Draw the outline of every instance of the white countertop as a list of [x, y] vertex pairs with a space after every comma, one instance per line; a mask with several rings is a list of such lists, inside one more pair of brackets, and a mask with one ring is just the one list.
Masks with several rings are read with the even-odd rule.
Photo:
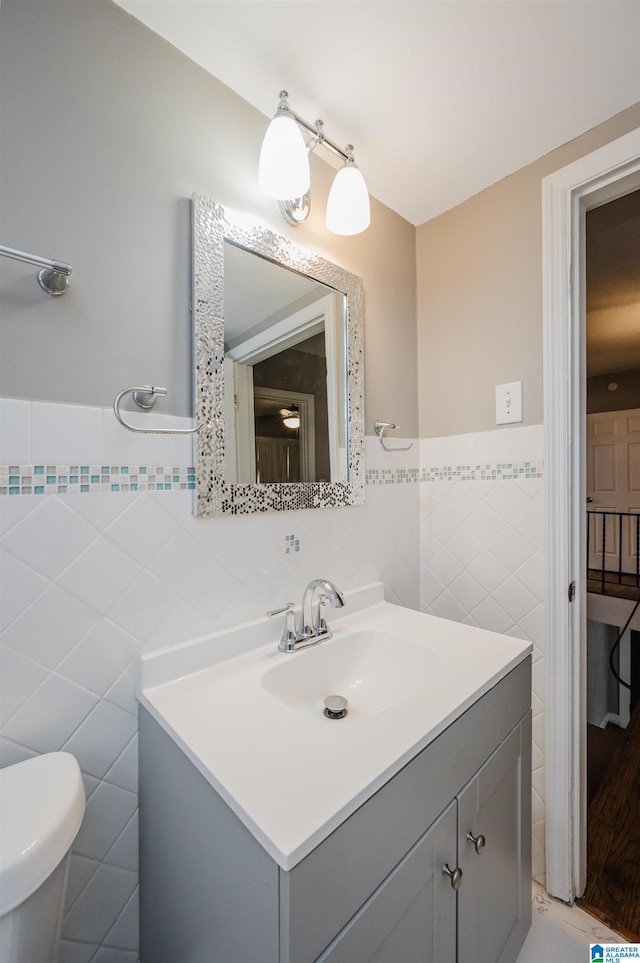
[[[345, 608], [327, 613], [334, 639], [287, 655], [276, 650], [282, 621], [263, 619], [146, 655], [140, 661], [139, 700], [283, 869], [290, 870], [402, 767], [533, 650], [530, 643], [382, 602], [382, 586], [377, 584], [347, 595]], [[424, 650], [424, 671], [416, 672], [414, 664], [407, 670], [406, 697], [387, 704], [377, 678], [367, 679], [371, 664], [349, 693], [350, 710], [345, 720], [327, 720], [322, 713], [322, 698], [315, 698], [314, 684], [320, 693], [333, 656], [345, 653], [323, 648], [347, 645], [355, 633], [365, 632], [385, 640], [398, 641], [398, 652]], [[399, 655], [390, 668], [388, 693], [400, 692], [403, 659]], [[294, 678], [291, 700], [275, 696], [270, 678], [289, 686], [288, 677]], [[301, 672], [306, 677], [298, 698], [295, 680]]]

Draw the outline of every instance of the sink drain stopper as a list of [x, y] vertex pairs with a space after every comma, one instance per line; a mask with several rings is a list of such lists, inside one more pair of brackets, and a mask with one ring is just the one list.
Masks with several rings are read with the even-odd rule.
[[329, 695], [324, 700], [324, 715], [330, 719], [341, 719], [346, 716], [348, 703], [347, 699], [339, 695]]

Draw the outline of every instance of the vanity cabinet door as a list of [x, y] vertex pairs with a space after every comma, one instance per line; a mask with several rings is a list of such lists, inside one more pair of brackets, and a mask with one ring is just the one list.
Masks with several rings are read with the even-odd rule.
[[456, 867], [456, 804], [454, 800], [372, 895], [326, 950], [318, 958], [317, 963], [434, 963], [454, 963], [456, 956], [456, 894], [442, 871], [443, 864]]
[[459, 928], [458, 963], [476, 963], [480, 960], [496, 963], [511, 963], [516, 959], [531, 922], [531, 806], [529, 777], [531, 762], [531, 723], [529, 714], [492, 755], [458, 797], [458, 863], [464, 874], [458, 894], [458, 914]]

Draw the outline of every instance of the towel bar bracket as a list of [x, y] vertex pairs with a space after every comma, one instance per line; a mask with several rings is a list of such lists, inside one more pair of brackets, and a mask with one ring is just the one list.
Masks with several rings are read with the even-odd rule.
[[69, 285], [68, 279], [72, 271], [71, 266], [62, 262], [30, 254], [26, 252], [0, 245], [0, 255], [16, 260], [35, 265], [42, 268], [37, 276], [38, 283], [45, 292], [52, 296], [57, 297], [66, 293]]

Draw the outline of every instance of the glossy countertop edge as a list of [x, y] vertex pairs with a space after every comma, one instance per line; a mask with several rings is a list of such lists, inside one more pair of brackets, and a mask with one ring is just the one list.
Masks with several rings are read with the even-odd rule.
[[[287, 872], [293, 868], [411, 760], [530, 654], [533, 647], [529, 642], [453, 622], [447, 624], [465, 634], [470, 630], [475, 634], [508, 643], [510, 651], [508, 657], [501, 656], [490, 672], [461, 700], [455, 703], [419, 738], [413, 741], [390, 762], [386, 763], [340, 806], [331, 812], [295, 843], [284, 841], [280, 827], [271, 826], [268, 832], [237, 799], [215, 772], [215, 762], [210, 753], [198, 754], [182, 736], [174, 724], [155, 703], [154, 689], [159, 695], [175, 682], [224, 662], [236, 662], [236, 656], [248, 653], [251, 649], [264, 647], [263, 619], [237, 628], [248, 634], [250, 645], [245, 639], [244, 652], [235, 647], [231, 657], [223, 644], [216, 660], [211, 658], [211, 647], [215, 647], [216, 640], [229, 641], [229, 635], [234, 636], [237, 629], [227, 630], [144, 657], [148, 664], [155, 658], [163, 658], [165, 663], [161, 672], [148, 674], [157, 684], [147, 684], [139, 691], [139, 700], [164, 730], [182, 750], [207, 781], [219, 794], [272, 858]], [[411, 620], [417, 617], [441, 623], [448, 621], [433, 616], [385, 603], [381, 596], [382, 587], [377, 583], [363, 591], [359, 599], [364, 605], [349, 607], [349, 616], [369, 608], [388, 613], [390, 609], [397, 609], [396, 615], [402, 620], [402, 613], [408, 613]], [[267, 630], [272, 634], [273, 623], [267, 621]], [[168, 672], [169, 664], [174, 674]]]

